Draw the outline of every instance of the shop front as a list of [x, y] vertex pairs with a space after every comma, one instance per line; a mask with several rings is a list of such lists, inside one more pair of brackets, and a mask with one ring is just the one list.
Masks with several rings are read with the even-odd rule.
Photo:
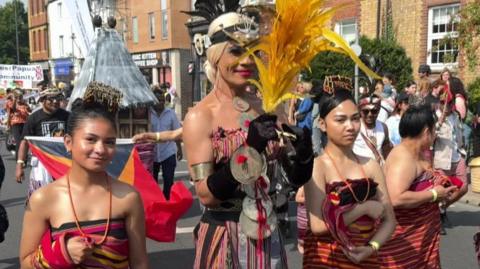
[[169, 61], [169, 55], [168, 51], [154, 51], [156, 52], [136, 53], [132, 54], [132, 58], [136, 65], [137, 65], [147, 81], [151, 85], [159, 85], [167, 82], [171, 83], [172, 78], [171, 71], [171, 67]]

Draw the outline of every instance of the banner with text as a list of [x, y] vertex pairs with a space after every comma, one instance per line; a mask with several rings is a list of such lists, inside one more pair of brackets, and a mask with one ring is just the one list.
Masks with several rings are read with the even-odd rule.
[[39, 65], [8, 65], [0, 64], [0, 88], [13, 88], [17, 87], [24, 88], [32, 88], [32, 82], [36, 81], [37, 82], [41, 81], [44, 79], [42, 67]]

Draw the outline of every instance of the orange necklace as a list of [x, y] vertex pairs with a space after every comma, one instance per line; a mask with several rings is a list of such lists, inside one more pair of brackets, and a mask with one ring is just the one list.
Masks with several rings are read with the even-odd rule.
[[357, 156], [354, 154], [357, 164], [359, 164], [360, 168], [362, 172], [363, 176], [367, 181], [367, 192], [363, 200], [361, 202], [357, 197], [351, 185], [347, 180], [347, 179], [343, 177], [341, 173], [333, 159], [326, 149], [324, 151], [332, 163], [335, 169], [337, 174], [347, 186], [352, 194], [354, 199], [357, 201], [355, 202], [361, 203], [365, 202], [368, 198], [370, 190], [370, 182], [368, 178], [367, 177], [362, 165], [360, 165]]
[[[109, 231], [111, 215], [112, 215], [112, 192], [110, 182], [107, 174], [106, 178], [107, 186], [109, 193], [109, 194], [108, 217], [106, 227], [105, 225], [105, 230], [104, 234], [102, 238], [99, 242], [94, 242], [95, 245], [102, 245], [105, 241], [107, 237]], [[72, 197], [71, 189], [70, 184], [69, 175], [67, 172], [66, 180], [67, 178], [68, 191], [71, 207], [74, 215], [76, 226], [82, 237], [86, 238], [90, 238], [84, 232], [81, 227], [75, 209]]]

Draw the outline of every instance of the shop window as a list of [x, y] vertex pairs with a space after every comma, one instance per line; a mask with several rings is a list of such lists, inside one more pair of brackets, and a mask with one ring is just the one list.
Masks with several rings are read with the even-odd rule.
[[428, 56], [427, 61], [434, 70], [440, 70], [448, 63], [457, 64], [458, 60], [458, 53], [459, 51], [457, 41], [458, 34], [457, 29], [457, 18], [456, 16], [459, 10], [460, 6], [459, 4], [455, 4], [451, 5], [448, 5], [429, 8], [428, 25]]

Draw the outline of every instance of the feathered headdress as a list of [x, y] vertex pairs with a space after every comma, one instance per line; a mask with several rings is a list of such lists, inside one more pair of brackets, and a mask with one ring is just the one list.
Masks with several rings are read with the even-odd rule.
[[[207, 35], [203, 35], [198, 33], [193, 37], [197, 54], [202, 55], [206, 49], [212, 45], [230, 40], [235, 41], [242, 46], [246, 46], [259, 38], [258, 29], [258, 25], [253, 19], [241, 14], [237, 13], [240, 9], [239, 0], [197, 0], [195, 4], [195, 11], [184, 11], [187, 15], [202, 17], [210, 24], [209, 30]], [[220, 23], [215, 23], [215, 19], [223, 15], [228, 17], [228, 24]]]
[[[346, 54], [368, 75], [375, 78], [380, 78], [361, 61], [342, 37], [330, 29], [330, 22], [336, 10], [340, 7], [330, 8], [324, 8], [324, 0], [276, 0], [276, 16], [273, 22], [271, 33], [261, 38], [257, 44], [247, 49], [247, 55], [254, 57], [259, 73], [259, 79], [250, 81], [256, 85], [263, 97], [263, 107], [266, 112], [273, 112], [281, 102], [295, 96], [291, 91], [292, 85], [300, 71], [308, 68], [311, 61], [317, 54], [323, 51], [332, 51]], [[265, 57], [266, 63], [254, 54], [260, 50]]]
[[83, 97], [83, 103], [84, 107], [97, 107], [100, 105], [104, 107], [110, 113], [114, 114], [118, 111], [119, 105], [123, 96], [121, 92], [113, 87], [97, 81], [93, 81], [88, 84]]
[[204, 18], [209, 23], [210, 23], [222, 14], [230, 12], [234, 12], [238, 10], [240, 6], [239, 4], [239, 0], [197, 0], [194, 5], [195, 9], [196, 10], [190, 11], [183, 12], [191, 16], [196, 16]]

